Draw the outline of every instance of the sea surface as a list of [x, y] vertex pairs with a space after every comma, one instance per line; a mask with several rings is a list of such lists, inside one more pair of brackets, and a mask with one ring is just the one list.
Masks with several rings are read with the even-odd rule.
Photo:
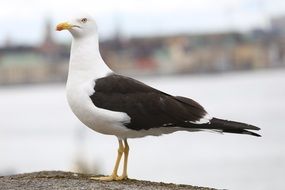
[[[129, 174], [130, 178], [205, 186], [223, 189], [240, 190], [266, 190], [270, 189], [279, 190], [285, 190], [285, 69], [275, 70], [207, 75], [192, 75], [138, 78], [146, 83], [170, 94], [190, 97], [203, 105], [212, 116], [250, 123], [260, 127], [261, 138], [245, 135], [223, 134], [203, 132], [190, 133], [185, 131], [158, 137], [149, 137], [138, 139], [130, 139]], [[115, 137], [102, 135], [94, 132], [81, 124], [69, 109], [66, 99], [64, 85], [44, 85], [5, 87], [0, 87], [0, 174], [3, 175], [44, 170], [54, 170], [75, 171], [82, 168], [86, 171], [107, 174], [111, 174], [117, 151], [117, 141]]]

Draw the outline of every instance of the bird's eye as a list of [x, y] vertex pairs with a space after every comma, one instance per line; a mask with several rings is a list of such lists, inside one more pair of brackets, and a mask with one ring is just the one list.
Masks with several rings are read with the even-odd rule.
[[86, 23], [87, 22], [87, 18], [82, 18], [81, 21], [82, 23]]

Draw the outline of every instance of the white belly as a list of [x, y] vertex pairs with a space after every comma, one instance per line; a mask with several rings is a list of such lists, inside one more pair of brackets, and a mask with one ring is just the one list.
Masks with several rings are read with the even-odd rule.
[[156, 128], [148, 130], [131, 130], [124, 126], [125, 123], [129, 123], [131, 119], [127, 114], [123, 112], [111, 111], [104, 109], [96, 107], [91, 100], [90, 95], [94, 93], [93, 86], [94, 88], [94, 83], [85, 83], [86, 85], [67, 85], [66, 91], [67, 95], [67, 99], [70, 106], [73, 112], [77, 117], [80, 121], [93, 130], [100, 133], [110, 135], [114, 135], [121, 139], [132, 138], [138, 138], [143, 137], [149, 135], [158, 136], [164, 134], [168, 134], [179, 130], [179, 128]]
[[[90, 89], [90, 83], [86, 85], [81, 85], [76, 87], [67, 85], [66, 94], [67, 92], [67, 99], [70, 106], [73, 112], [77, 117], [80, 121], [90, 128], [100, 133], [111, 135], [114, 135], [118, 137], [123, 137], [130, 131], [122, 124], [130, 122], [130, 117], [126, 113], [120, 112], [111, 111], [104, 109], [96, 107], [93, 103], [89, 96], [93, 93]], [[93, 84], [91, 88], [93, 90]]]

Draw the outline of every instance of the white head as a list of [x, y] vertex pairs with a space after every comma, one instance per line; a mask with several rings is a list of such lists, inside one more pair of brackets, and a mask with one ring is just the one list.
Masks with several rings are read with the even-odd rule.
[[57, 31], [66, 30], [67, 30], [71, 33], [74, 38], [82, 38], [87, 37], [91, 35], [97, 34], [97, 26], [95, 21], [92, 17], [88, 15], [84, 15], [84, 16], [77, 17], [67, 22], [64, 22], [57, 25], [56, 28]]
[[94, 77], [103, 77], [108, 73], [112, 72], [105, 63], [102, 58], [99, 49], [99, 45], [97, 28], [95, 20], [89, 15], [83, 14], [83, 16], [75, 16], [77, 17], [66, 22], [61, 23], [56, 26], [56, 31], [68, 30], [72, 34], [73, 38], [71, 49], [69, 69], [68, 80], [74, 82], [74, 81], [81, 82], [88, 79], [88, 80], [93, 81]]

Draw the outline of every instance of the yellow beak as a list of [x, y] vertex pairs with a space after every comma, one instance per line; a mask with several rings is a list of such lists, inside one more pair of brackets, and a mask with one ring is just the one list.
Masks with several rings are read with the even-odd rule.
[[56, 30], [58, 31], [70, 29], [72, 28], [72, 25], [71, 24], [67, 22], [62, 22], [64, 23], [61, 23], [56, 26]]

